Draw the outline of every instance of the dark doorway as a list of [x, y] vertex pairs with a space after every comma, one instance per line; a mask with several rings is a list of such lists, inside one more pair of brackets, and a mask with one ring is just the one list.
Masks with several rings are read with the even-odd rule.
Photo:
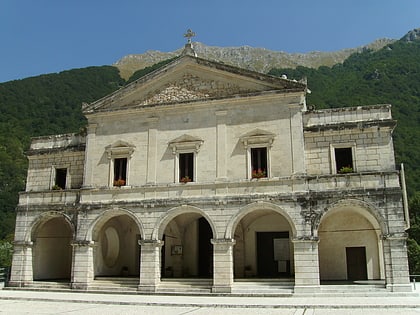
[[367, 275], [366, 252], [366, 247], [346, 247], [346, 252], [347, 272], [347, 276], [348, 280], [367, 280]]
[[257, 232], [257, 267], [258, 277], [269, 277], [290, 276], [290, 260], [289, 237], [289, 232]]
[[211, 243], [212, 233], [211, 227], [205, 218], [202, 217], [198, 220], [199, 224], [199, 237], [198, 244], [199, 248], [198, 255], [199, 253], [198, 262], [199, 266], [198, 267], [199, 277], [211, 277], [213, 273], [213, 247]]

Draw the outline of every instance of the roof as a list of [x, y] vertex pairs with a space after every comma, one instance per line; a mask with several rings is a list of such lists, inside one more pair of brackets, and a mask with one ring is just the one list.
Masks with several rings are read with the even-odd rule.
[[200, 102], [217, 99], [235, 98], [266, 93], [306, 92], [306, 84], [295, 81], [268, 75], [188, 55], [182, 55], [160, 68], [140, 78], [115, 92], [89, 104], [83, 105], [83, 113], [92, 114], [99, 112], [115, 111], [171, 104]]

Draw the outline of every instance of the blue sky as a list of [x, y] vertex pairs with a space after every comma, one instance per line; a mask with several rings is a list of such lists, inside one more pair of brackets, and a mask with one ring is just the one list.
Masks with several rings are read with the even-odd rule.
[[332, 51], [364, 45], [378, 38], [400, 38], [411, 29], [420, 28], [420, 0], [204, 0], [12, 0], [0, 0], [0, 82], [77, 68], [99, 65], [110, 65], [125, 55], [143, 53], [148, 50], [173, 51], [183, 46], [185, 42], [183, 35], [189, 27], [198, 34], [194, 40], [213, 46], [240, 46], [245, 45], [289, 52]]

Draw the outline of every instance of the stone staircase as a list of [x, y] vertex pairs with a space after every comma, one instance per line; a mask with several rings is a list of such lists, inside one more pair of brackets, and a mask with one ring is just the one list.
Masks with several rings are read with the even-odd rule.
[[209, 294], [211, 293], [212, 283], [213, 283], [212, 279], [180, 279], [173, 278], [169, 279], [162, 279], [158, 287], [157, 291], [158, 293], [173, 294]]
[[232, 287], [232, 295], [249, 296], [292, 296], [294, 289], [294, 281], [287, 279], [257, 279], [250, 281], [247, 279], [236, 279]]

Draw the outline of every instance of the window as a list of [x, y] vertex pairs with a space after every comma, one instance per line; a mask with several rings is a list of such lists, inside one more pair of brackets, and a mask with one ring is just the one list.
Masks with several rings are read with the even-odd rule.
[[196, 164], [197, 155], [203, 143], [203, 140], [199, 138], [189, 135], [185, 134], [169, 142], [169, 146], [172, 150], [174, 157], [175, 168], [174, 169], [174, 182], [186, 183], [188, 182], [197, 181], [197, 162]]
[[124, 186], [126, 185], [127, 177], [127, 158], [115, 158], [114, 161], [114, 178], [113, 185], [116, 186]]
[[266, 178], [270, 176], [270, 149], [274, 141], [275, 136], [276, 135], [270, 132], [258, 129], [252, 131], [241, 136], [240, 139], [244, 146], [247, 151], [246, 157], [247, 161], [247, 179], [258, 178]]
[[333, 154], [335, 162], [335, 165], [333, 165], [334, 169], [337, 174], [349, 173], [353, 173], [354, 171], [353, 154], [353, 148], [351, 147], [335, 147], [333, 150]]
[[53, 189], [65, 189], [66, 187], [67, 172], [67, 168], [57, 168], [55, 171], [55, 184], [53, 187]]
[[251, 157], [251, 177], [254, 178], [261, 178], [268, 177], [267, 172], [268, 171], [267, 164], [267, 150], [266, 146], [261, 148], [252, 148], [250, 149]]
[[109, 163], [109, 182], [108, 184], [110, 187], [115, 186], [113, 187], [128, 186], [129, 184], [129, 176], [130, 160], [132, 155], [134, 151], [135, 146], [123, 141], [118, 141], [113, 144], [106, 147], [106, 152], [108, 157]]
[[180, 153], [179, 156], [179, 182], [189, 182], [194, 181], [194, 153]]

